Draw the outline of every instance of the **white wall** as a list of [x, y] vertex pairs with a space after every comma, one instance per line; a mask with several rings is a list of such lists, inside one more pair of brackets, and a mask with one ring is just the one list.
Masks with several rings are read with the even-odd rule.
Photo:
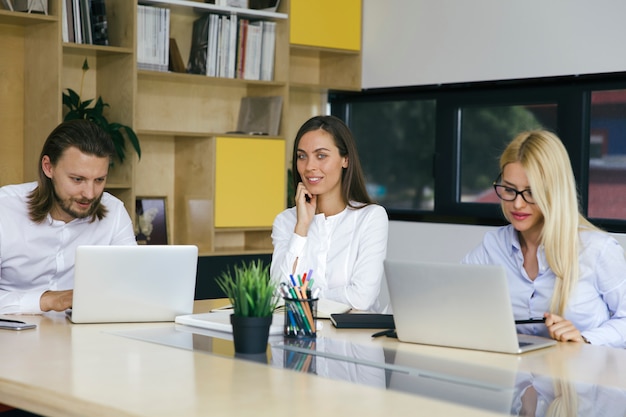
[[496, 228], [492, 226], [486, 226], [422, 222], [390, 221], [387, 254], [387, 259], [412, 260], [459, 263], [467, 253], [481, 243], [485, 232]]
[[622, 0], [415, 0], [363, 0], [363, 88], [423, 85], [474, 81], [497, 80], [626, 71], [626, 1]]
[[[485, 232], [497, 228], [493, 226], [486, 226], [455, 224], [397, 221], [390, 221], [387, 254], [387, 259], [414, 260], [458, 263], [471, 250], [481, 243]], [[626, 234], [611, 233], [625, 249], [626, 247]]]

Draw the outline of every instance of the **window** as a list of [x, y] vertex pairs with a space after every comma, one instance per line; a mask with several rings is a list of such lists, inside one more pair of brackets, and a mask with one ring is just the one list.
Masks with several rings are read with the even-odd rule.
[[392, 220], [437, 221], [482, 224], [501, 224], [505, 222], [491, 185], [499, 172], [498, 158], [507, 143], [521, 131], [540, 128], [555, 132], [562, 140], [569, 153], [580, 196], [582, 212], [595, 223], [609, 231], [626, 232], [626, 73], [527, 80], [520, 80], [456, 85], [382, 89], [347, 94], [333, 93], [329, 95], [331, 113], [343, 119], [355, 134], [369, 189], [378, 202], [385, 206]]
[[588, 214], [590, 218], [607, 219], [626, 219], [626, 89], [620, 90], [596, 91], [591, 92], [591, 113], [589, 143], [589, 177], [588, 200]]
[[433, 165], [435, 141], [435, 120], [436, 106], [434, 100], [397, 99], [372, 102], [355, 102], [346, 106], [348, 123], [355, 137], [370, 196], [388, 209], [405, 210], [432, 210], [434, 205], [434, 186]]
[[493, 190], [492, 185], [499, 173], [499, 163], [498, 158], [510, 140], [522, 131], [542, 128], [556, 132], [557, 107], [554, 103], [540, 105], [523, 105], [475, 106], [463, 108], [459, 111], [460, 127], [460, 192], [459, 201], [464, 202], [495, 203], [499, 201]]

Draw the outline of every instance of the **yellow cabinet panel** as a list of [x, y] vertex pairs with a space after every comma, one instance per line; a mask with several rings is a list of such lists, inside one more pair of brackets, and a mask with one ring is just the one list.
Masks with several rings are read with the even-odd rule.
[[361, 0], [290, 0], [290, 43], [293, 44], [319, 47], [343, 49], [359, 51], [361, 47], [361, 19], [362, 9]]
[[243, 228], [248, 227], [271, 227], [275, 216], [285, 208], [285, 142], [281, 139], [217, 137], [216, 142], [215, 192], [215, 227]]

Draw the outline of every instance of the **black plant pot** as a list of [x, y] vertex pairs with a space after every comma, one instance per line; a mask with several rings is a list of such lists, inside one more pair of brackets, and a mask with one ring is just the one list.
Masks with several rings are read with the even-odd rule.
[[266, 352], [269, 335], [269, 329], [272, 322], [272, 316], [264, 317], [249, 317], [235, 316], [233, 313], [230, 317], [233, 330], [234, 349], [236, 353], [255, 354]]

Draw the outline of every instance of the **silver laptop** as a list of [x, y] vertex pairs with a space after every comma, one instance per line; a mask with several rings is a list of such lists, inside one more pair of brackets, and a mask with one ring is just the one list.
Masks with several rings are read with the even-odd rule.
[[79, 246], [76, 251], [73, 302], [72, 309], [67, 312], [71, 322], [78, 323], [143, 322], [173, 321], [177, 315], [193, 313], [198, 254], [198, 248], [193, 245], [140, 245], [138, 246]]
[[555, 345], [556, 341], [542, 337], [517, 334], [508, 288], [506, 273], [502, 266], [490, 265], [474, 265], [392, 260], [385, 260], [384, 264], [397, 335], [400, 341], [433, 345], [500, 352], [514, 354]]

